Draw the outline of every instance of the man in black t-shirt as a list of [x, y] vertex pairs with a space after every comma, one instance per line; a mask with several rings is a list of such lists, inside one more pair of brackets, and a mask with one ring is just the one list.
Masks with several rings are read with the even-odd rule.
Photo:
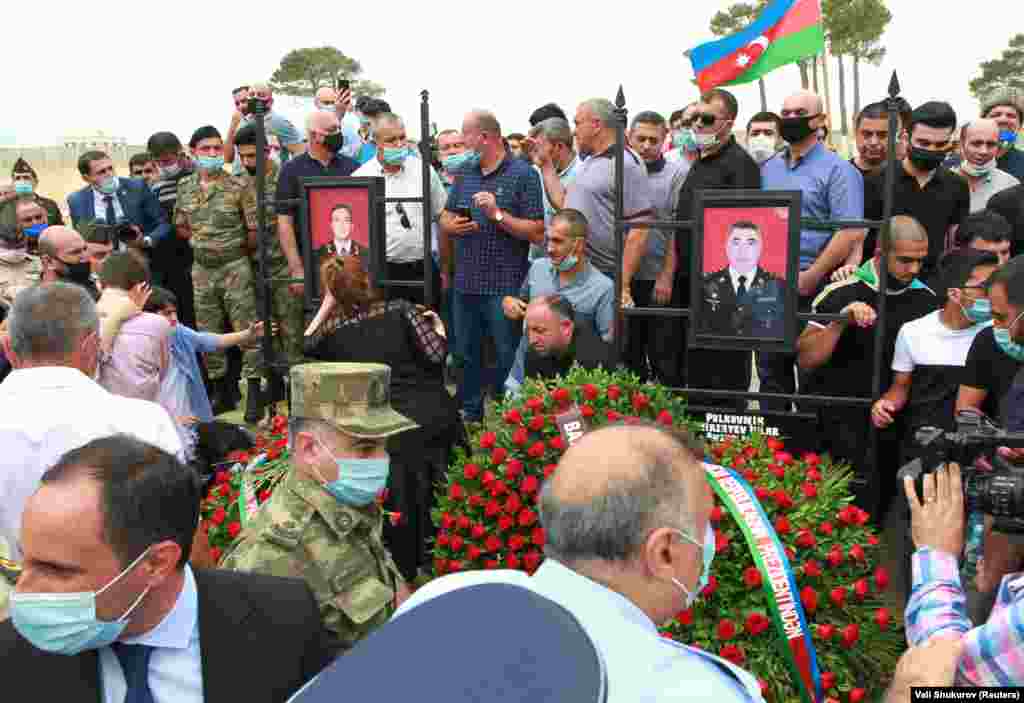
[[[808, 394], [853, 397], [870, 397], [873, 372], [878, 297], [880, 286], [877, 258], [867, 262], [848, 279], [831, 284], [814, 300], [813, 312], [846, 315], [846, 320], [825, 325], [812, 321], [797, 340], [798, 364], [808, 375], [806, 384]], [[891, 248], [887, 260], [886, 303], [882, 388], [891, 384], [891, 368], [897, 334], [904, 324], [934, 311], [939, 301], [933, 291], [916, 278], [928, 257], [928, 234], [918, 222], [908, 216], [896, 216], [891, 221]], [[866, 408], [831, 405], [821, 407], [822, 433], [827, 449], [834, 458], [850, 462], [856, 473], [855, 502], [880, 525], [888, 498], [883, 500], [881, 475], [866, 464], [869, 414]], [[880, 456], [887, 456], [898, 445], [899, 433], [891, 428], [885, 434], [887, 450], [880, 450]]]

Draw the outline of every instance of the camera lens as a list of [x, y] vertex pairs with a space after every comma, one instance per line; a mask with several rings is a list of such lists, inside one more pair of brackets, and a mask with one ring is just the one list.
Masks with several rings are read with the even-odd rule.
[[998, 471], [996, 472], [975, 472], [965, 477], [964, 487], [965, 505], [968, 510], [981, 512], [999, 518], [1007, 518], [1024, 515], [1024, 474], [1015, 471], [1009, 472]]

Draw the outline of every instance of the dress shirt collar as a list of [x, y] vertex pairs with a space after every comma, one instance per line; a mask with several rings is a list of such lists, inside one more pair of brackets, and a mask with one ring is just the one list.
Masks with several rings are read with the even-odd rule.
[[340, 239], [333, 239], [337, 255], [348, 255], [354, 253], [355, 247], [353, 241], [350, 239], [338, 240]]
[[139, 644], [160, 648], [187, 649], [197, 626], [198, 614], [198, 595], [194, 576], [190, 566], [186, 564], [184, 568], [184, 583], [174, 606], [160, 623], [150, 631], [140, 636], [124, 640], [125, 644]]
[[734, 292], [738, 292], [739, 288], [739, 278], [742, 274], [745, 278], [744, 282], [748, 290], [749, 290], [756, 275], [756, 270], [751, 272], [743, 273], [738, 272], [730, 266], [728, 270], [732, 283]]
[[94, 185], [90, 186], [92, 190], [96, 197], [103, 199], [109, 196], [116, 196], [117, 192], [120, 188], [120, 182], [119, 177], [115, 176], [114, 177], [115, 188], [114, 192], [108, 194], [101, 191]]
[[613, 605], [626, 620], [656, 634], [657, 628], [652, 620], [632, 602], [620, 594], [572, 570], [549, 557], [539, 567], [534, 577], [550, 585], [555, 592], [569, 594], [585, 588], [593, 595], [601, 598]]
[[548, 260], [553, 281], [557, 290], [570, 287], [576, 285], [583, 285], [590, 276], [593, 269], [592, 265], [589, 261], [585, 259], [582, 268], [574, 274], [571, 280], [563, 286], [561, 282], [560, 273], [552, 260], [548, 256]]

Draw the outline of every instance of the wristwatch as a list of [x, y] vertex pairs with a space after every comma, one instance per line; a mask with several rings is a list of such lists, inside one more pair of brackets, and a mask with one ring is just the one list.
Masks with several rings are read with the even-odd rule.
[[498, 223], [502, 223], [504, 219], [504, 213], [500, 210], [498, 210], [494, 220]]

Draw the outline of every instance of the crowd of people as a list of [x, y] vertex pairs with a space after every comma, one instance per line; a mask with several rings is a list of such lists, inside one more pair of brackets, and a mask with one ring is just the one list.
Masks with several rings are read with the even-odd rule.
[[[882, 396], [868, 408], [833, 404], [819, 408], [821, 449], [854, 466], [856, 502], [880, 525], [900, 488], [894, 469], [916, 455], [915, 430], [925, 425], [953, 428], [955, 413], [973, 409], [1013, 425], [1023, 416], [1011, 402], [1024, 355], [1024, 257], [1024, 156], [1016, 146], [1024, 103], [1011, 93], [985, 100], [977, 119], [961, 120], [946, 102], [868, 104], [854, 118], [856, 154], [847, 160], [830, 147], [823, 99], [803, 89], [739, 127], [736, 96], [716, 88], [668, 116], [639, 110], [628, 123], [622, 175], [616, 173], [616, 109], [606, 98], [582, 100], [571, 117], [553, 102], [532, 112], [526, 134], [506, 134], [494, 113], [473, 109], [421, 151], [385, 101], [322, 87], [301, 131], [274, 109], [271, 87], [256, 83], [235, 89], [228, 130], [201, 125], [187, 139], [157, 131], [121, 176], [109, 154], [89, 150], [77, 162], [84, 185], [61, 205], [42, 196], [33, 166], [20, 159], [0, 191], [0, 445], [0, 543], [7, 542], [3, 573], [18, 576], [0, 638], [12, 674], [55, 698], [101, 693], [105, 700], [174, 701], [243, 694], [256, 700], [284, 701], [332, 661], [398, 616], [434, 606], [433, 598], [487, 579], [518, 585], [561, 605], [583, 625], [606, 662], [612, 699], [761, 699], [755, 679], [737, 667], [658, 637], [655, 627], [691, 601], [709, 575], [709, 495], [701, 488], [700, 443], [662, 428], [614, 427], [592, 433], [566, 453], [539, 500], [547, 560], [534, 577], [499, 572], [441, 578], [410, 596], [411, 585], [429, 570], [434, 492], [464, 434], [484, 421], [490, 400], [517, 395], [525, 379], [563, 374], [575, 363], [591, 369], [620, 362], [641, 377], [671, 386], [747, 392], [756, 371], [761, 391], [798, 396], [869, 398], [880, 297], [886, 296]], [[1012, 651], [1020, 550], [977, 515], [965, 516], [956, 468], [925, 480], [923, 497], [906, 488], [915, 544], [908, 554], [907, 652], [890, 692], [896, 701], [914, 683], [1006, 684], [1024, 681], [1024, 669]], [[666, 220], [693, 221], [703, 190], [799, 191], [802, 195], [796, 300], [800, 311], [834, 316], [800, 326], [795, 352], [689, 349], [686, 318], [633, 316], [618, 326], [616, 305], [725, 309], [737, 333], [778, 324], [785, 282], [759, 265], [766, 235], [754, 221], [735, 221], [722, 233], [727, 265], [691, 282], [699, 236], [657, 226]], [[201, 440], [243, 397], [246, 423], [264, 423], [281, 399], [289, 399], [290, 472], [212, 571], [189, 566], [204, 478], [212, 474]], [[376, 286], [350, 209], [331, 210], [332, 243], [312, 253], [302, 183], [307, 176], [381, 176], [388, 196], [430, 199], [431, 222], [418, 201], [384, 205], [386, 280], [435, 280], [433, 300], [420, 288]], [[881, 220], [889, 158], [897, 169], [883, 281], [878, 231], [822, 228], [821, 222]], [[257, 148], [265, 141], [266, 232], [259, 231]], [[270, 671], [268, 680], [228, 690], [241, 663]], [[879, 429], [881, 469], [865, 462], [869, 422]], [[627, 232], [617, 249], [615, 205], [620, 176]], [[289, 373], [264, 374], [263, 337]], [[703, 397], [700, 404], [743, 411], [748, 402]], [[379, 496], [387, 489], [387, 508], [406, 516], [400, 525], [383, 520]], [[251, 101], [264, 103], [266, 140], [259, 139]], [[303, 308], [307, 286], [316, 286], [323, 304], [316, 311]], [[761, 400], [761, 411], [789, 412], [790, 401]], [[895, 154], [888, 153], [890, 110], [896, 111]], [[424, 194], [423, 153], [431, 153], [429, 192]], [[270, 325], [257, 313], [269, 294]], [[936, 646], [948, 634], [960, 645]]]

